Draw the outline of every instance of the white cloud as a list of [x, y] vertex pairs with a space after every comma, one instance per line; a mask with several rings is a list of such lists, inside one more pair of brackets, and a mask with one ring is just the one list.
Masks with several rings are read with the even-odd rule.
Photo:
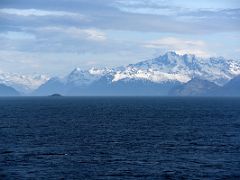
[[165, 51], [175, 51], [180, 54], [193, 54], [204, 57], [204, 56], [208, 56], [210, 55], [206, 50], [206, 44], [204, 41], [198, 40], [186, 40], [178, 38], [172, 37], [165, 37], [167, 38], [163, 38], [155, 40], [150, 41], [144, 44], [144, 47], [148, 48], [157, 49], [161, 49]]
[[106, 40], [106, 35], [102, 32], [98, 30], [94, 29], [86, 29], [82, 31], [87, 34], [89, 39], [97, 41], [102, 41]]
[[181, 46], [186, 46], [191, 47], [193, 46], [198, 47], [202, 47], [206, 44], [202, 41], [199, 41], [185, 40], [173, 37], [168, 37], [164, 38], [156, 40], [151, 41], [146, 44], [146, 47], [154, 48], [158, 48], [163, 46], [166, 47], [166, 46], [169, 47], [179, 48]]
[[106, 36], [105, 33], [99, 30], [95, 29], [84, 29], [73, 27], [62, 27], [48, 26], [50, 27], [45, 27], [38, 29], [41, 31], [46, 32], [59, 33], [63, 33], [67, 35], [68, 36], [75, 38], [82, 38], [94, 41], [102, 41], [106, 40]]
[[159, 9], [153, 8], [146, 8], [148, 7], [140, 8], [135, 8], [125, 7], [121, 7], [123, 8], [119, 8], [123, 11], [129, 12], [132, 13], [146, 14], [161, 15], [168, 15], [166, 16], [173, 15], [177, 15], [177, 14], [176, 10], [175, 12], [174, 9], [166, 8]]
[[63, 11], [51, 11], [36, 9], [21, 9], [7, 8], [3, 8], [5, 9], [0, 9], [0, 13], [8, 14], [12, 15], [23, 16], [74, 16], [84, 18], [84, 16], [80, 14], [76, 13], [69, 12]]

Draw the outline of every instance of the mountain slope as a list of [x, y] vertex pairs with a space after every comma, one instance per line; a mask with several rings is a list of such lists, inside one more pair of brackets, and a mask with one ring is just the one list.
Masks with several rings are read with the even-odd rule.
[[237, 76], [231, 80], [221, 88], [220, 93], [220, 95], [225, 96], [240, 96], [240, 75], [238, 76]]
[[97, 81], [96, 81], [89, 86], [85, 87], [76, 87], [70, 91], [66, 92], [68, 94], [81, 95], [85, 95], [106, 96], [152, 96], [154, 95], [163, 96], [167, 95], [169, 90], [175, 86], [179, 82], [160, 83], [156, 83], [146, 80], [127, 80], [129, 81], [120, 80], [116, 82], [110, 82], [104, 77]]
[[45, 95], [56, 94], [61, 93], [59, 94], [64, 94], [66, 86], [65, 88], [65, 86], [63, 82], [59, 78], [55, 77], [56, 78], [52, 78], [45, 83], [43, 84], [32, 93], [31, 95]]
[[172, 89], [169, 93], [169, 95], [174, 96], [213, 96], [215, 95], [215, 91], [216, 93], [220, 87], [215, 84], [216, 83], [209, 82], [209, 81], [196, 78], [193, 79], [186, 83], [176, 87]]
[[9, 86], [3, 85], [5, 84], [0, 84], [0, 96], [18, 96], [21, 94], [18, 92], [13, 88]]
[[109, 75], [110, 76], [104, 76], [94, 81], [88, 85], [84, 84], [80, 85], [64, 83], [64, 82], [58, 79], [52, 79], [43, 85], [34, 92], [34, 95], [47, 95], [55, 93], [59, 93], [65, 95], [70, 95], [75, 96], [79, 95], [84, 96], [141, 96], [139, 95], [146, 96], [159, 95], [163, 96], [164, 95], [168, 95], [168, 91], [180, 83], [176, 81], [172, 82], [159, 83], [155, 83], [151, 81], [138, 79], [139, 80], [121, 80], [114, 82], [112, 82], [113, 77]]

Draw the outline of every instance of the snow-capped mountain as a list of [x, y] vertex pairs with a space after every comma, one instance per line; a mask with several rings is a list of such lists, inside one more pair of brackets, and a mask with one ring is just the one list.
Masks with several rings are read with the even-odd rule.
[[69, 84], [77, 86], [83, 86], [88, 85], [95, 81], [99, 79], [103, 76], [111, 72], [111, 70], [106, 68], [102, 69], [92, 68], [88, 70], [83, 70], [79, 68], [75, 68], [72, 72], [63, 79], [63, 81], [65, 84]]
[[114, 95], [114, 93], [123, 94], [138, 92], [141, 88], [140, 86], [145, 86], [139, 94], [144, 93], [153, 93], [164, 95], [175, 85], [185, 83], [193, 79], [202, 79], [216, 84], [222, 86], [240, 73], [240, 65], [239, 61], [223, 59], [223, 57], [213, 58], [200, 58], [193, 55], [186, 54], [184, 55], [179, 55], [174, 52], [169, 52], [154, 59], [144, 61], [123, 67], [123, 66], [111, 69], [106, 68], [102, 69], [92, 68], [88, 70], [82, 70], [79, 68], [74, 69], [69, 75], [61, 79], [56, 78], [50, 79], [47, 83], [42, 85], [37, 91], [40, 94], [46, 94], [50, 89], [49, 93], [55, 93], [60, 92], [66, 94], [80, 94], [82, 95], [92, 93], [96, 95], [107, 92]]
[[27, 94], [34, 92], [33, 94], [47, 95], [52, 93], [75, 94], [90, 94], [92, 93], [97, 95], [102, 93], [115, 95], [113, 93], [122, 94], [133, 93], [135, 92], [140, 94], [149, 93], [164, 95], [174, 86], [180, 84], [184, 84], [193, 79], [202, 79], [214, 83], [219, 86], [223, 86], [232, 79], [240, 74], [240, 61], [234, 60], [229, 60], [222, 57], [200, 58], [189, 54], [179, 55], [174, 52], [169, 52], [156, 58], [140, 62], [135, 64], [131, 64], [114, 68], [104, 68], [100, 69], [96, 68], [85, 70], [78, 68], [75, 69], [63, 78], [57, 78], [59, 77], [52, 78], [42, 75], [20, 75], [0, 72], [0, 84], [4, 84], [12, 87], [18, 91]]
[[48, 77], [44, 75], [23, 75], [8, 73], [0, 72], [0, 84], [4, 84], [10, 86], [14, 88], [20, 92], [24, 93], [28, 93], [34, 90], [44, 83], [49, 80], [49, 77]]
[[224, 84], [235, 76], [240, 74], [240, 63], [236, 61], [232, 60], [227, 60], [222, 57], [214, 58], [199, 58], [194, 55], [184, 54], [186, 55], [179, 55], [174, 52], [169, 52], [164, 55], [151, 60], [149, 60], [129, 65], [122, 71], [118, 71], [114, 76], [113, 81], [117, 81], [121, 79], [144, 79], [149, 80], [153, 82], [159, 83], [167, 81], [178, 81], [184, 83], [194, 78], [198, 78], [205, 79], [220, 85]]
[[74, 84], [79, 84], [79, 85], [92, 83], [101, 77], [110, 73], [113, 77], [112, 82], [116, 82], [120, 80], [130, 80], [134, 79], [139, 80], [139, 79], [146, 80], [157, 83], [160, 83], [170, 81], [178, 81], [183, 83], [187, 82], [193, 78], [205, 79], [220, 85], [224, 84], [237, 75], [240, 74], [240, 63], [237, 61], [224, 59], [223, 57], [213, 58], [200, 58], [193, 55], [187, 54], [183, 55], [179, 55], [174, 52], [169, 52], [154, 59], [143, 61], [135, 64], [131, 64], [125, 67], [120, 67], [112, 69], [99, 69], [93, 68], [89, 70], [83, 70], [76, 68], [73, 72], [69, 74], [66, 78], [68, 82], [74, 82]]

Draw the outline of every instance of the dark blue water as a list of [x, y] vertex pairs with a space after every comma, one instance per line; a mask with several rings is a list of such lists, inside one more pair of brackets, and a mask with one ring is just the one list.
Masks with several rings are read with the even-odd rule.
[[0, 179], [123, 179], [240, 179], [240, 99], [234, 98], [81, 98], [50, 97], [46, 98], [0, 98]]

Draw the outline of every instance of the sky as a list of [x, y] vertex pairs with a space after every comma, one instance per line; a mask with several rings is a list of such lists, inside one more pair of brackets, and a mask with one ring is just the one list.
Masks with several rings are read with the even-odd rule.
[[0, 0], [0, 72], [5, 72], [25, 74], [34, 74], [63, 75], [78, 67], [85, 69], [92, 67], [114, 67], [138, 62], [144, 60], [153, 58], [163, 54], [168, 51], [174, 51], [180, 54], [190, 53], [200, 57], [221, 56], [231, 59], [240, 60], [240, 0], [201, 0], [197, 1], [187, 0], [96, 0], [92, 1], [88, 0]]

